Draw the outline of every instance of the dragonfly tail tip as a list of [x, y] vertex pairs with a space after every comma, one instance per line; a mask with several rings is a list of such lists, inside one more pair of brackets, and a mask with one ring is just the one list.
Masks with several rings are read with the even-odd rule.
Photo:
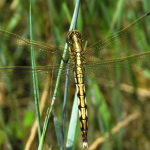
[[83, 142], [83, 148], [88, 148], [88, 143], [87, 142]]

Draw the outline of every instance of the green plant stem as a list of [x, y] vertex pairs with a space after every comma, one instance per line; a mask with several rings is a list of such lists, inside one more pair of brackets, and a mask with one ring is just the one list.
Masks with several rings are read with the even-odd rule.
[[[33, 71], [33, 78], [34, 92], [35, 100], [36, 112], [37, 120], [38, 128], [38, 132], [39, 142], [41, 138], [41, 133], [40, 122], [40, 118], [39, 103], [39, 94], [38, 85], [37, 76], [35, 71]], [[33, 69], [36, 65], [35, 62], [34, 49], [32, 41], [33, 41], [32, 30], [32, 24], [31, 9], [31, 0], [30, 1], [30, 32], [31, 46], [31, 53], [32, 67]]]
[[[55, 87], [53, 96], [51, 105], [46, 121], [45, 121], [43, 129], [44, 129], [44, 132], [42, 132], [42, 137], [44, 138], [41, 138], [41, 139], [38, 150], [42, 150], [43, 146], [43, 142], [44, 143], [42, 139], [45, 138], [46, 133], [48, 126], [49, 121], [51, 116], [52, 111], [56, 97], [58, 89], [60, 79], [63, 68], [64, 61], [62, 59], [60, 66], [60, 67], [57, 78]], [[80, 0], [77, 0], [77, 1], [73, 17], [69, 31], [73, 29], [75, 29], [77, 21], [78, 11], [79, 13]], [[66, 42], [64, 51], [63, 56], [64, 59], [67, 51], [68, 45]]]

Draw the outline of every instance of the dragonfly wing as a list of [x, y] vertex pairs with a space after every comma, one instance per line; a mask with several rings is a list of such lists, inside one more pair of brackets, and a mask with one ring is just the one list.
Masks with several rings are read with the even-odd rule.
[[[64, 51], [64, 48], [63, 47], [55, 46], [53, 45], [40, 42], [32, 41], [30, 40], [14, 34], [0, 29], [0, 50], [1, 52], [4, 51], [4, 54], [8, 56], [7, 57], [10, 55], [9, 60], [11, 57], [12, 61], [17, 61], [19, 58], [19, 63], [22, 62], [26, 61], [27, 62], [31, 62], [31, 43], [32, 43], [34, 48], [34, 52], [36, 63], [39, 66], [50, 64], [51, 60], [53, 62], [56, 60], [62, 60], [62, 56]], [[67, 50], [66, 51], [66, 57], [64, 57], [64, 60], [68, 58], [69, 56], [69, 54]], [[26, 66], [30, 66], [32, 64], [26, 64]], [[56, 62], [57, 64], [57, 61]]]
[[119, 59], [110, 60], [104, 61], [99, 62], [91, 64], [92, 63], [87, 63], [87, 65], [85, 67], [85, 76], [89, 83], [93, 83], [106, 84], [114, 84], [118, 82], [128, 82], [130, 85], [131, 81], [130, 83], [131, 76], [137, 76], [142, 70], [146, 69], [150, 69], [150, 63], [149, 65], [150, 56], [150, 52], [146, 52], [144, 53], [143, 53], [126, 57]]
[[50, 88], [54, 88], [54, 84], [56, 80], [57, 76], [59, 70], [62, 69], [62, 78], [60, 79], [65, 79], [65, 75], [67, 70], [70, 69], [67, 65], [64, 65], [61, 69], [59, 65], [54, 65], [56, 66], [33, 67], [18, 67], [20, 66], [12, 67], [1, 67], [0, 70], [0, 82], [8, 83], [6, 84], [9, 85], [14, 86], [13, 89], [21, 88], [26, 89], [33, 89], [33, 75], [37, 78], [38, 84], [39, 91], [40, 90], [49, 90]]
[[[65, 75], [67, 70], [72, 68], [70, 67], [72, 66], [68, 67], [67, 61], [69, 57], [69, 54], [67, 50], [62, 47], [52, 45], [34, 41], [30, 41], [30, 40], [8, 32], [0, 29], [0, 54], [1, 52], [0, 58], [1, 56], [0, 63], [0, 82], [8, 83], [6, 84], [8, 85], [12, 85], [14, 90], [15, 89], [21, 88], [33, 90], [33, 73], [35, 73], [37, 77], [38, 82], [39, 90], [49, 90], [49, 87], [50, 88], [54, 89], [55, 83], [59, 70], [63, 69], [62, 70], [61, 80], [65, 81]], [[33, 69], [31, 62], [32, 58], [31, 57], [31, 43], [33, 44], [36, 66], [41, 66], [39, 67], [34, 67]], [[64, 60], [64, 66], [60, 68], [60, 64], [61, 60]], [[66, 54], [63, 58], [64, 50], [66, 51]]]
[[[150, 25], [149, 27], [150, 21], [150, 14], [147, 14], [145, 15], [134, 22], [130, 25], [124, 29], [115, 34], [114, 34], [107, 39], [103, 41], [99, 41], [96, 43], [92, 45], [85, 50], [85, 55], [87, 59], [87, 62], [96, 62], [100, 60], [112, 59], [116, 58], [123, 57], [127, 56], [131, 54], [131, 47], [132, 49], [132, 54], [136, 54], [138, 53], [137, 48], [139, 49], [138, 45], [139, 41], [143, 42], [143, 43], [142, 42], [145, 51], [149, 51], [149, 47], [143, 44], [145, 41], [149, 40], [150, 42], [150, 36], [148, 37], [145, 36], [145, 32], [149, 32], [150, 30]], [[128, 43], [129, 41], [130, 38], [130, 43]], [[148, 33], [147, 35], [149, 35]]]

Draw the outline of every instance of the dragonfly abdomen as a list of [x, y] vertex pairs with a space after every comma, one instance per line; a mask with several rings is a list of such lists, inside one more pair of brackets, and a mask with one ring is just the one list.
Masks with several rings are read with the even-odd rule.
[[68, 33], [69, 48], [70, 54], [70, 56], [71, 62], [74, 73], [76, 86], [78, 102], [79, 116], [81, 132], [82, 132], [83, 146], [83, 148], [88, 148], [87, 136], [88, 126], [87, 106], [86, 101], [86, 96], [84, 80], [84, 64], [85, 66], [84, 59], [84, 53], [83, 48], [81, 42], [81, 34], [80, 32], [76, 30], [73, 30]]
[[79, 114], [80, 126], [82, 134], [83, 143], [83, 147], [88, 147], [87, 139], [88, 123], [87, 107], [86, 100], [86, 94], [85, 89], [84, 78], [83, 74], [80, 74], [79, 72], [79, 75], [77, 71], [78, 70], [74, 71], [76, 86], [77, 92], [78, 104]]

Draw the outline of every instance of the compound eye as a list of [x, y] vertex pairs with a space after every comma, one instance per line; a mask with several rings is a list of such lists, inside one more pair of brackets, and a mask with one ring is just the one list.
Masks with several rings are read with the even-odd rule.
[[82, 38], [81, 40], [82, 44], [84, 41]]

